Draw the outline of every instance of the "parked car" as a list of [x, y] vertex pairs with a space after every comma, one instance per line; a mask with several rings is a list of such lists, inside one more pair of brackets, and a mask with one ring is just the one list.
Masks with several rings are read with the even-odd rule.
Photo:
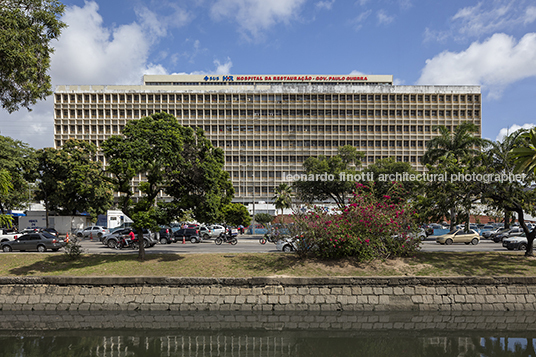
[[21, 231], [19, 231], [19, 234], [25, 234], [34, 233], [38, 233], [40, 229], [43, 229], [39, 227], [29, 227], [27, 228], [26, 228]]
[[277, 250], [285, 252], [291, 252], [297, 250], [297, 246], [294, 238], [286, 237], [276, 241], [275, 244]]
[[461, 243], [477, 245], [480, 240], [480, 236], [476, 231], [472, 230], [465, 232], [462, 228], [457, 230], [453, 230], [446, 234], [438, 236], [436, 239], [436, 243], [450, 245], [454, 243]]
[[0, 229], [0, 242], [4, 242], [11, 241], [20, 236], [21, 236], [21, 234], [15, 231], [6, 229], [4, 228], [5, 229]]
[[499, 227], [492, 231], [488, 231], [482, 232], [482, 237], [485, 238], [493, 239], [496, 235], [504, 233], [508, 231], [509, 229], [508, 227], [507, 229], [500, 227]]
[[182, 228], [178, 230], [174, 233], [175, 240], [179, 242], [180, 241], [187, 240], [191, 242], [192, 243], [196, 243], [200, 242], [201, 239], [199, 234], [199, 230], [196, 228]]
[[494, 235], [492, 239], [496, 243], [502, 242], [503, 239], [511, 237], [518, 236], [524, 233], [523, 229], [521, 228], [512, 228], [508, 230], [498, 234]]
[[170, 244], [176, 242], [175, 236], [173, 234], [172, 227], [166, 226], [161, 226], [159, 231], [157, 235], [157, 240], [162, 244]]
[[527, 249], [528, 241], [525, 234], [520, 235], [503, 239], [502, 245], [509, 250], [525, 250]]
[[95, 239], [99, 239], [104, 235], [110, 232], [108, 230], [106, 227], [98, 226], [90, 226], [83, 229], [84, 230], [79, 230], [75, 233], [77, 237], [82, 238], [89, 238], [91, 237]]
[[200, 226], [199, 229], [199, 234], [202, 239], [210, 239], [212, 236], [212, 230], [208, 227], [204, 226]]
[[[116, 244], [121, 240], [123, 235], [128, 235], [132, 228], [123, 228], [122, 230], [118, 230], [113, 233], [108, 234], [103, 236], [102, 243], [110, 248], [115, 248]], [[158, 242], [155, 237], [154, 233], [147, 229], [143, 229], [143, 233], [145, 245], [145, 247], [152, 247]]]
[[41, 232], [46, 232], [50, 234], [56, 236], [54, 237], [58, 237], [59, 233], [56, 229], [52, 228], [45, 228], [38, 230]]
[[29, 250], [36, 250], [39, 252], [46, 252], [48, 248], [53, 251], [57, 251], [66, 245], [63, 239], [58, 238], [46, 232], [40, 233], [33, 233], [25, 234], [12, 241], [4, 242], [1, 243], [1, 249], [5, 252], [10, 252], [14, 250], [24, 251]]
[[445, 227], [444, 226], [440, 224], [433, 223], [429, 225], [430, 228], [435, 229], [445, 229]]
[[213, 225], [209, 227], [211, 229], [212, 237], [218, 237], [220, 234], [225, 232], [225, 227], [224, 227], [221, 225]]

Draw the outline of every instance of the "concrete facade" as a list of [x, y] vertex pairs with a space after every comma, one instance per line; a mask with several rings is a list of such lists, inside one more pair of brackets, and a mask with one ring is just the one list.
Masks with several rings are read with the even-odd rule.
[[302, 311], [319, 312], [344, 311], [536, 311], [536, 277], [467, 278], [463, 277], [441, 278], [414, 277], [356, 278], [352, 277], [326, 278], [172, 278], [144, 277], [41, 277], [9, 278], [0, 278], [0, 310], [5, 311], [100, 311], [148, 310], [153, 311]]
[[[54, 146], [59, 148], [70, 138], [91, 141], [99, 147], [103, 141], [113, 135], [119, 135], [128, 121], [160, 112], [166, 112], [175, 116], [181, 125], [203, 129], [214, 146], [222, 148], [225, 153], [225, 170], [229, 172], [236, 193], [235, 202], [270, 201], [278, 184], [288, 181], [289, 176], [303, 173], [303, 162], [309, 157], [336, 155], [339, 147], [350, 145], [365, 153], [364, 166], [388, 157], [401, 162], [410, 162], [418, 171], [425, 171], [421, 161], [428, 141], [439, 134], [432, 129], [437, 125], [443, 125], [452, 131], [461, 123], [467, 121], [476, 124], [481, 136], [481, 86], [406, 86], [394, 85], [392, 75], [357, 76], [337, 75], [264, 75], [225, 76], [171, 75], [165, 76], [145, 75], [142, 85], [107, 86], [101, 85], [73, 85], [56, 87], [54, 99]], [[135, 188], [142, 179], [141, 175], [133, 181]], [[101, 154], [99, 160], [106, 162]]]

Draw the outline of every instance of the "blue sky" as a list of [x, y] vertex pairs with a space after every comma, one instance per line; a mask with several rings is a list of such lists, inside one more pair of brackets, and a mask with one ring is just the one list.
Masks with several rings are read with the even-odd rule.
[[[446, 1], [442, 0], [222, 0], [148, 1], [144, 0], [84, 1], [64, 1], [66, 11], [63, 19], [69, 26], [54, 44], [56, 51], [52, 59], [51, 73], [53, 84], [139, 84], [143, 74], [201, 73], [234, 74], [392, 74], [396, 84], [482, 84], [483, 100], [483, 137], [495, 140], [508, 131], [535, 123], [536, 101], [536, 2], [527, 0]], [[24, 141], [37, 148], [53, 145], [53, 100], [49, 99], [35, 106], [32, 112], [23, 110], [10, 115], [0, 110], [0, 134]]]

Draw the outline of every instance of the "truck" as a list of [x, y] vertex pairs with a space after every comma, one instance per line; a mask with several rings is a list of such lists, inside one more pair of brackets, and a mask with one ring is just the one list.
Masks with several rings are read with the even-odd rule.
[[106, 215], [100, 215], [96, 225], [106, 227], [110, 230], [120, 227], [128, 227], [133, 223], [132, 219], [131, 219], [120, 210], [108, 210]]
[[20, 236], [21, 234], [15, 231], [3, 228], [0, 228], [0, 242], [12, 241], [13, 240]]

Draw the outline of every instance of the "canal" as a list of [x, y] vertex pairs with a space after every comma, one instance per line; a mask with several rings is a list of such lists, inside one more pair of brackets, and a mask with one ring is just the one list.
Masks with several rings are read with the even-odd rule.
[[255, 313], [229, 312], [103, 312], [0, 312], [0, 357], [21, 356], [52, 356], [56, 357], [75, 356], [272, 356], [413, 356], [536, 356], [535, 348], [536, 325], [533, 312], [436, 312], [432, 313], [404, 312], [379, 313], [375, 312], [336, 313], [286, 312]]

